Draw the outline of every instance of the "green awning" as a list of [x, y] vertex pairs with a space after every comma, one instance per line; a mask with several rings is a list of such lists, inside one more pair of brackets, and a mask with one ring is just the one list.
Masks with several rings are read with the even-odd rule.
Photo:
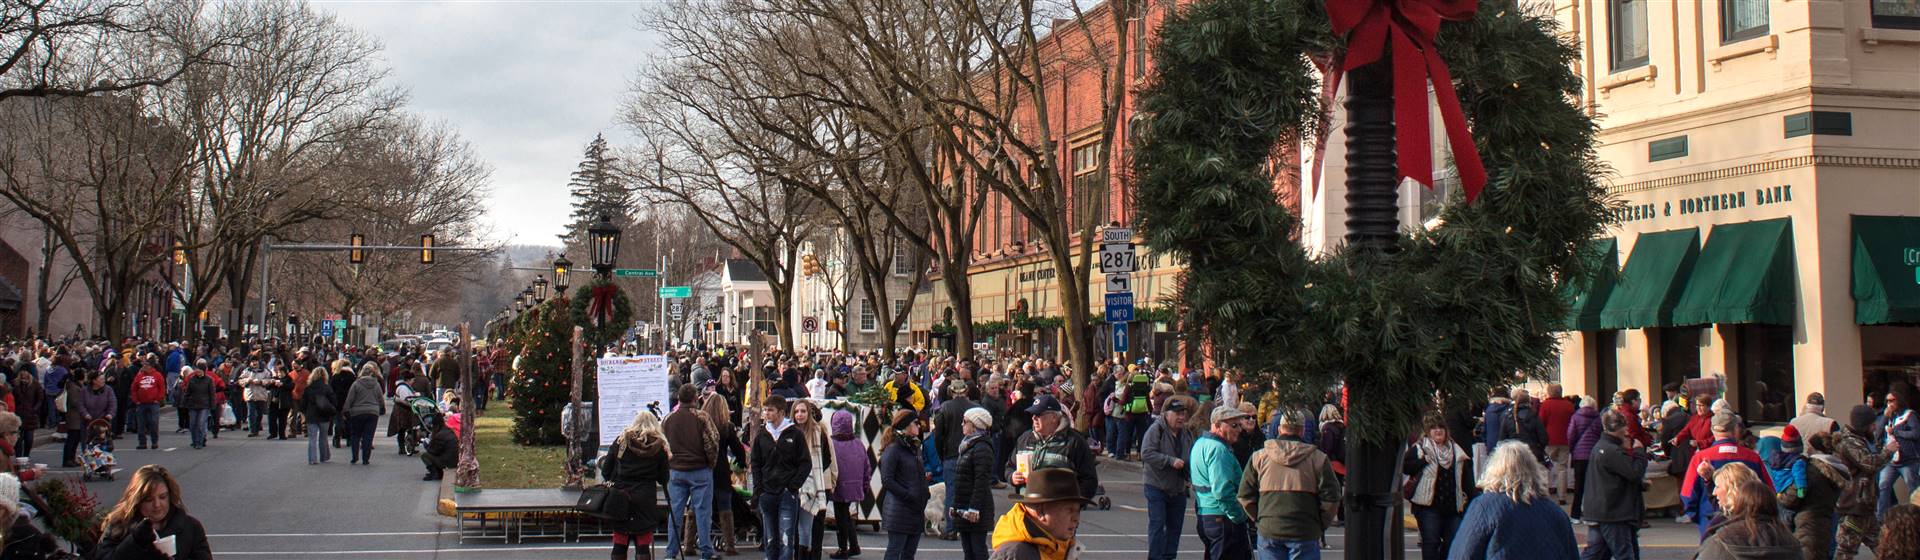
[[1791, 325], [1795, 323], [1796, 277], [1791, 218], [1715, 225], [1711, 230], [1681, 296], [1672, 313], [1673, 325], [1750, 324]]
[[1643, 234], [1639, 236], [1601, 315], [1601, 328], [1606, 329], [1626, 329], [1673, 326], [1672, 311], [1680, 296], [1699, 254], [1697, 228]]
[[1618, 241], [1613, 238], [1594, 239], [1587, 256], [1591, 276], [1568, 287], [1571, 303], [1569, 315], [1566, 321], [1567, 330], [1574, 331], [1601, 330], [1600, 316], [1615, 286], [1619, 272], [1618, 265]]
[[1853, 295], [1856, 302], [1856, 323], [1863, 325], [1890, 324], [1920, 324], [1920, 217], [1904, 216], [1868, 216], [1854, 215], [1852, 221], [1854, 243], [1853, 264]]

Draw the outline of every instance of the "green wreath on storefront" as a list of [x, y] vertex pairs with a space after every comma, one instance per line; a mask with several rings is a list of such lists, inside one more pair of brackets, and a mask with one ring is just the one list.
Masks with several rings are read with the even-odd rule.
[[1310, 406], [1343, 381], [1368, 398], [1366, 415], [1350, 417], [1350, 430], [1368, 442], [1403, 440], [1436, 395], [1464, 400], [1525, 377], [1543, 378], [1556, 361], [1556, 327], [1567, 312], [1566, 283], [1588, 276], [1587, 250], [1617, 205], [1598, 179], [1605, 171], [1593, 153], [1596, 124], [1577, 104], [1582, 80], [1573, 71], [1577, 46], [1558, 35], [1550, 14], [1522, 13], [1500, 0], [1483, 0], [1472, 19], [1444, 24], [1433, 41], [1451, 76], [1488, 177], [1483, 192], [1469, 204], [1455, 192], [1435, 228], [1404, 230], [1392, 252], [1357, 251], [1341, 246], [1313, 256], [1300, 244], [1299, 221], [1273, 194], [1275, 153], [1311, 140], [1326, 126], [1316, 63], [1340, 60], [1348, 40], [1332, 31], [1324, 0], [1203, 0], [1183, 9], [1161, 29], [1154, 71], [1139, 103], [1145, 117], [1136, 154], [1142, 228], [1147, 244], [1189, 264], [1180, 284], [1179, 322], [1194, 340], [1210, 339], [1228, 367], [1258, 375], [1246, 387], [1277, 387], [1281, 401]]

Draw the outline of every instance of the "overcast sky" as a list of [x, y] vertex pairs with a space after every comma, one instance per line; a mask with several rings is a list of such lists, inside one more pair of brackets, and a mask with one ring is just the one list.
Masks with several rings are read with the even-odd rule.
[[627, 134], [615, 121], [616, 109], [636, 69], [652, 52], [652, 39], [636, 28], [645, 7], [637, 2], [536, 0], [465, 2], [318, 0], [319, 9], [335, 12], [343, 22], [381, 41], [392, 84], [410, 92], [412, 110], [431, 121], [444, 121], [464, 136], [493, 168], [490, 216], [497, 239], [518, 244], [555, 245], [570, 211], [565, 183], [595, 133], [606, 133], [615, 144], [626, 144]]

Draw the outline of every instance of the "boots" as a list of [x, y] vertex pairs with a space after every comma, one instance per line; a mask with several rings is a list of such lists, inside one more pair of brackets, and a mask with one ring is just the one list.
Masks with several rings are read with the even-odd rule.
[[611, 557], [612, 560], [627, 560], [629, 544], [627, 543], [617, 543], [612, 546]]
[[727, 555], [732, 556], [738, 553], [735, 543], [734, 511], [726, 510], [716, 513], [720, 535], [720, 539], [716, 546], [716, 551], [723, 551]]
[[[698, 533], [694, 510], [691, 506], [684, 510], [681, 539], [681, 549], [677, 552], [680, 558], [699, 558], [697, 542]], [[667, 551], [671, 554], [676, 551]]]

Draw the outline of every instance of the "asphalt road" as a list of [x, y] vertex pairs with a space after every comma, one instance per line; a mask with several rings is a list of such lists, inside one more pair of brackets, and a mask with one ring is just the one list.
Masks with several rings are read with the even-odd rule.
[[[117, 480], [87, 483], [107, 508], [119, 498], [133, 469], [146, 464], [161, 464], [180, 480], [188, 510], [205, 525], [218, 559], [334, 558], [535, 559], [606, 559], [608, 542], [460, 543], [453, 521], [434, 512], [439, 487], [419, 479], [425, 471], [416, 458], [397, 456], [392, 438], [376, 441], [373, 466], [348, 465], [345, 450], [334, 450], [333, 463], [307, 466], [305, 440], [275, 441], [245, 437], [244, 432], [228, 432], [201, 451], [190, 448], [185, 434], [173, 434], [171, 416], [162, 419], [162, 448], [136, 451], [131, 434], [119, 441], [116, 456], [123, 470]], [[1101, 476], [1114, 504], [1110, 511], [1090, 510], [1083, 515], [1079, 537], [1090, 554], [1117, 554], [1119, 558], [1144, 558], [1146, 515], [1137, 464], [1102, 461]], [[1643, 532], [1644, 558], [1681, 559], [1691, 557], [1696, 541], [1692, 527], [1655, 519], [1652, 529]], [[918, 558], [952, 559], [961, 557], [958, 542], [923, 539]], [[1190, 511], [1181, 543], [1181, 558], [1201, 558], [1201, 547]], [[864, 533], [865, 558], [879, 559], [884, 551], [885, 534]], [[1325, 558], [1343, 558], [1344, 528], [1331, 529]], [[36, 447], [35, 462], [59, 465], [59, 443]], [[1408, 558], [1418, 558], [1417, 536], [1407, 535]], [[739, 558], [758, 558], [757, 551], [743, 550]], [[1584, 540], [1584, 528], [1575, 527], [1576, 536]], [[54, 476], [79, 474], [55, 469]]]

